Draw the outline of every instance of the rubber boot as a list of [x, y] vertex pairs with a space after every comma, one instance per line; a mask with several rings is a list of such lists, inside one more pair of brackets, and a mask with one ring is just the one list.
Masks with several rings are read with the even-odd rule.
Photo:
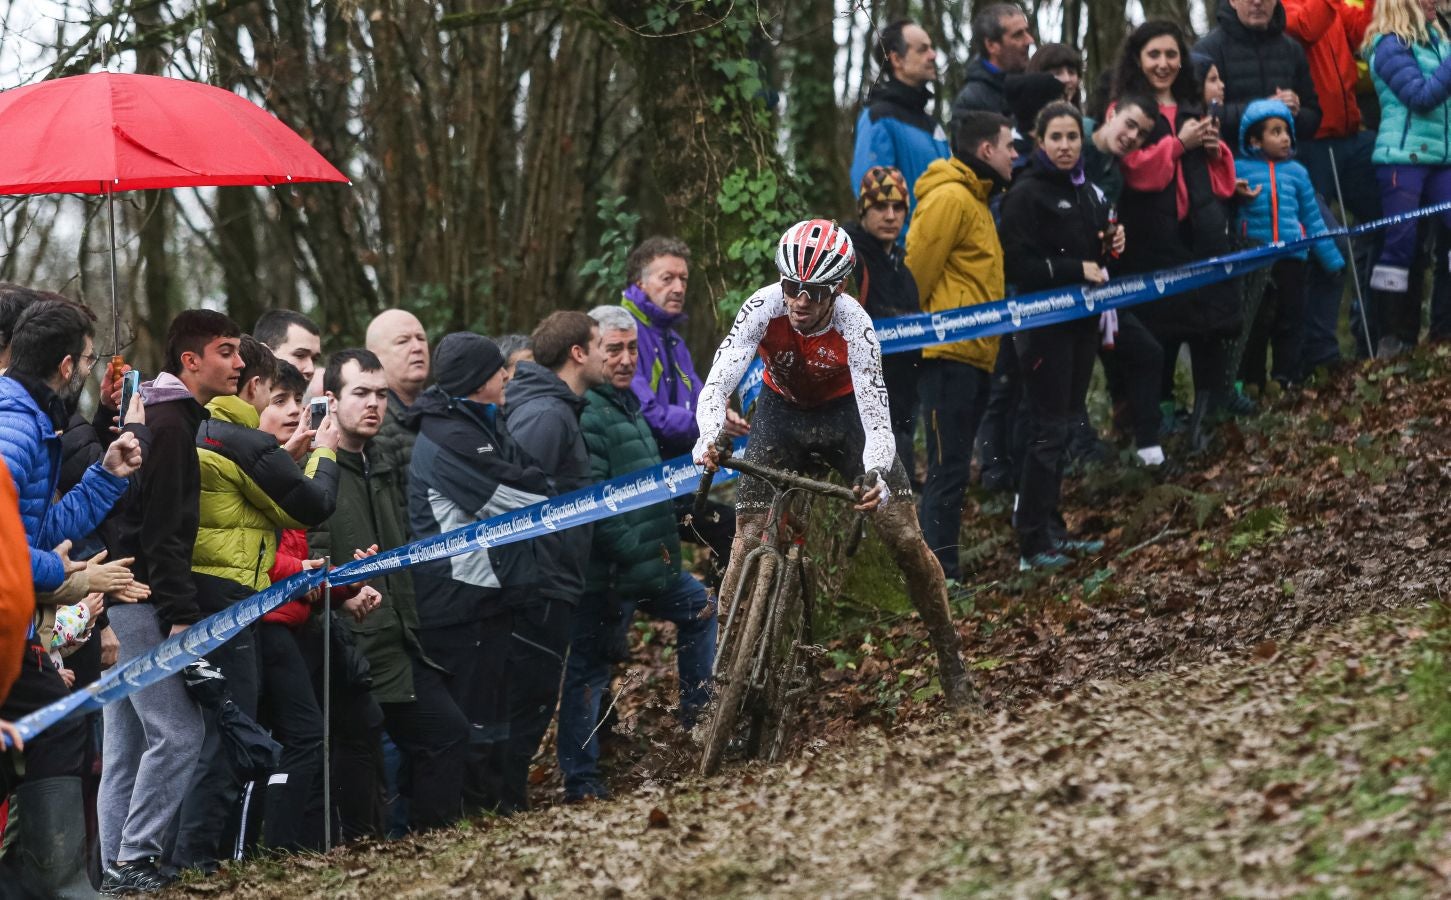
[[1208, 447], [1210, 439], [1210, 428], [1211, 422], [1209, 418], [1210, 409], [1213, 405], [1213, 392], [1200, 390], [1195, 392], [1193, 408], [1189, 421], [1189, 439], [1191, 452], [1196, 454], [1204, 452]]
[[1384, 359], [1395, 357], [1411, 349], [1419, 327], [1419, 303], [1413, 301], [1410, 294], [1406, 291], [1372, 290], [1373, 306], [1380, 324], [1375, 354], [1377, 358]]
[[15, 791], [14, 799], [18, 814], [17, 833], [7, 863], [18, 866], [23, 895], [68, 900], [92, 900], [98, 896], [87, 876], [85, 814], [80, 777], [66, 776], [24, 781]]

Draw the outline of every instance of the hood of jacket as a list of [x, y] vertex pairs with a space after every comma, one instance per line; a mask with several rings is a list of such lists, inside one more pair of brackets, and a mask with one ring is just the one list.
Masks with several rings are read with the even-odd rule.
[[531, 401], [542, 399], [555, 399], [569, 404], [577, 414], [584, 408], [586, 401], [584, 397], [576, 395], [558, 375], [543, 366], [531, 361], [522, 361], [517, 364], [515, 377], [510, 381], [506, 392], [507, 404], [513, 410]]
[[144, 405], [168, 402], [180, 399], [192, 399], [193, 395], [183, 382], [173, 373], [163, 372], [150, 381], [141, 383], [140, 388]]
[[926, 111], [934, 96], [930, 84], [914, 87], [891, 78], [885, 78], [873, 86], [866, 100], [866, 105], [874, 122], [884, 116], [898, 119], [931, 134], [939, 127], [938, 122]]
[[213, 419], [238, 425], [252, 429], [260, 428], [260, 415], [252, 405], [237, 395], [223, 395], [215, 398], [205, 406]]
[[964, 86], [976, 82], [982, 83], [990, 87], [993, 91], [1003, 92], [1006, 79], [1006, 73], [1002, 71], [994, 71], [988, 67], [983, 59], [979, 56], [973, 56], [968, 61], [965, 68]]
[[1241, 23], [1236, 12], [1228, 0], [1220, 0], [1217, 12], [1217, 23], [1229, 36], [1238, 41], [1250, 43], [1277, 39], [1284, 34], [1287, 18], [1283, 3], [1276, 2], [1271, 18], [1266, 28], [1261, 30], [1251, 29]]
[[689, 316], [683, 311], [673, 314], [667, 312], [651, 301], [640, 286], [631, 284], [623, 292], [622, 305], [639, 321], [660, 330], [673, 329], [687, 321]]
[[964, 186], [976, 197], [985, 203], [999, 183], [995, 173], [985, 174], [979, 170], [988, 168], [980, 163], [976, 166], [956, 157], [935, 160], [917, 181], [915, 191], [919, 203], [932, 192], [954, 184]]
[[1298, 144], [1293, 114], [1285, 103], [1275, 99], [1261, 99], [1252, 102], [1247, 106], [1241, 118], [1238, 148], [1243, 158], [1262, 158], [1262, 150], [1248, 144], [1248, 132], [1256, 124], [1270, 118], [1279, 118], [1287, 123], [1291, 139], [1292, 152], [1298, 149]]

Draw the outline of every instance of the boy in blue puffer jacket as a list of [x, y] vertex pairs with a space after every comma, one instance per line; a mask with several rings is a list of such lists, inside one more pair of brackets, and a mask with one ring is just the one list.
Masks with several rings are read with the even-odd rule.
[[[1241, 235], [1267, 243], [1291, 241], [1328, 233], [1306, 168], [1294, 159], [1296, 140], [1292, 111], [1280, 100], [1257, 100], [1248, 105], [1240, 122], [1240, 157], [1236, 159], [1236, 176], [1247, 180], [1254, 195], [1241, 207], [1237, 221]], [[1238, 376], [1246, 384], [1263, 388], [1266, 380], [1266, 355], [1273, 347], [1272, 377], [1283, 385], [1298, 380], [1306, 298], [1305, 273], [1308, 248], [1279, 259], [1273, 266], [1257, 314], [1253, 317]], [[1333, 275], [1346, 265], [1332, 238], [1312, 243], [1318, 264]]]

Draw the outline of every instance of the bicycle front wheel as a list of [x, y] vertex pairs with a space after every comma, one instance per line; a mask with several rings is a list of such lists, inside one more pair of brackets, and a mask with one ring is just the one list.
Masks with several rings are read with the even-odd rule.
[[771, 602], [778, 560], [775, 554], [763, 554], [760, 559], [752, 591], [743, 599], [747, 605], [745, 621], [726, 649], [728, 660], [725, 683], [721, 686], [713, 714], [706, 724], [707, 730], [699, 770], [702, 775], [713, 775], [718, 769], [723, 755], [745, 703], [751, 675], [750, 669]]

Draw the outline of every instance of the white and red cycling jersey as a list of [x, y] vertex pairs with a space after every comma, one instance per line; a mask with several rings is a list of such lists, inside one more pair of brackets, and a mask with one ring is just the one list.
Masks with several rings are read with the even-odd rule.
[[870, 317], [855, 299], [845, 294], [836, 297], [832, 314], [820, 331], [804, 335], [791, 325], [786, 301], [779, 282], [764, 287], [748, 298], [716, 353], [697, 405], [697, 422], [700, 435], [692, 457], [699, 462], [724, 423], [729, 398], [745, 374], [753, 356], [759, 355], [764, 364], [764, 385], [796, 408], [811, 409], [854, 393], [865, 438], [863, 469], [889, 471], [895, 458], [895, 445], [881, 363], [880, 346]]

